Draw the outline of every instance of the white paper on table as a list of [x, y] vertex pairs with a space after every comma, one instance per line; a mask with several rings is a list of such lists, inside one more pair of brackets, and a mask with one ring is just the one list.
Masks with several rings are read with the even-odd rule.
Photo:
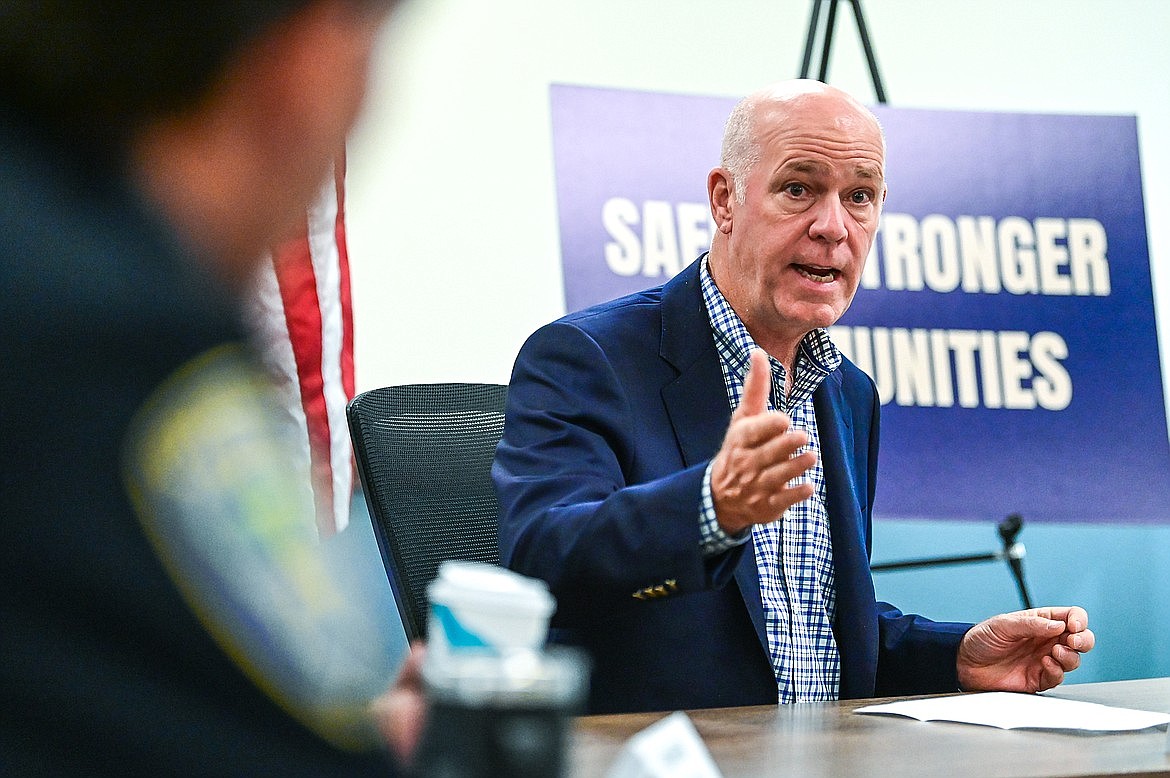
[[1170, 714], [1114, 707], [1041, 695], [1003, 692], [987, 692], [912, 700], [872, 705], [854, 709], [857, 714], [893, 714], [925, 721], [944, 721], [975, 724], [1006, 729], [1027, 728], [1102, 732], [1135, 731], [1170, 723]]

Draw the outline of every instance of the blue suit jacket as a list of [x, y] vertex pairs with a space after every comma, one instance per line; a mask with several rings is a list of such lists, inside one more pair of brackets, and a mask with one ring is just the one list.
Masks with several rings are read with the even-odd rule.
[[[769, 658], [754, 550], [751, 542], [709, 560], [699, 554], [699, 509], [702, 477], [728, 426], [731, 411], [701, 292], [697, 261], [663, 286], [574, 313], [538, 330], [521, 349], [511, 380], [504, 433], [493, 470], [501, 505], [500, 531], [502, 562], [519, 572], [546, 580], [558, 602], [552, 639], [585, 647], [593, 662], [590, 712], [687, 709], [777, 702], [777, 687]], [[872, 507], [876, 472], [879, 403], [872, 380], [847, 360], [817, 389], [814, 400], [825, 473], [837, 591], [835, 633], [841, 655], [841, 698], [956, 690], [955, 651], [968, 625], [931, 622], [876, 602], [869, 567]]]

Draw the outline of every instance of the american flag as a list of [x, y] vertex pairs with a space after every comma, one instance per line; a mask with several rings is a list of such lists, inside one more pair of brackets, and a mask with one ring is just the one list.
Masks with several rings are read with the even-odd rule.
[[319, 536], [328, 538], [348, 525], [354, 485], [354, 462], [344, 409], [354, 394], [353, 327], [349, 267], [345, 233], [344, 194], [345, 165], [343, 155], [335, 162], [333, 174], [307, 212], [303, 233], [272, 250], [258, 277], [253, 309], [249, 312], [263, 357], [276, 379], [301, 446], [299, 462], [310, 470]]

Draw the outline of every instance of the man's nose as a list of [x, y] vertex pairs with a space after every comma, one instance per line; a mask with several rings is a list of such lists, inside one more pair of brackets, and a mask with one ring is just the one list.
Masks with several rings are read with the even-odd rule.
[[846, 225], [846, 211], [844, 205], [837, 196], [828, 196], [820, 199], [815, 207], [814, 218], [809, 231], [811, 239], [837, 244], [845, 240], [848, 236], [848, 231]]

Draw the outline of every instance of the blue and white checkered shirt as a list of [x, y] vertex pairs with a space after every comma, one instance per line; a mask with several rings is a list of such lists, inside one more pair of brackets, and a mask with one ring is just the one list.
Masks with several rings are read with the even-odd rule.
[[[711, 466], [704, 477], [700, 521], [704, 554], [717, 554], [750, 538], [754, 544], [769, 645], [781, 703], [832, 700], [839, 696], [840, 658], [832, 628], [835, 612], [835, 584], [822, 463], [820, 457], [806, 476], [814, 486], [814, 496], [788, 509], [780, 521], [756, 525], [741, 537], [729, 537], [717, 524], [710, 488]], [[841, 356], [823, 329], [808, 333], [797, 351], [792, 392], [786, 393], [786, 371], [778, 361], [769, 356], [773, 384], [768, 408], [782, 410], [791, 417], [793, 428], [806, 432], [810, 448], [820, 451], [812, 394], [819, 384], [841, 364]], [[705, 257], [699, 275], [732, 411], [739, 405], [752, 350], [757, 347], [744, 325], [713, 282]]]

